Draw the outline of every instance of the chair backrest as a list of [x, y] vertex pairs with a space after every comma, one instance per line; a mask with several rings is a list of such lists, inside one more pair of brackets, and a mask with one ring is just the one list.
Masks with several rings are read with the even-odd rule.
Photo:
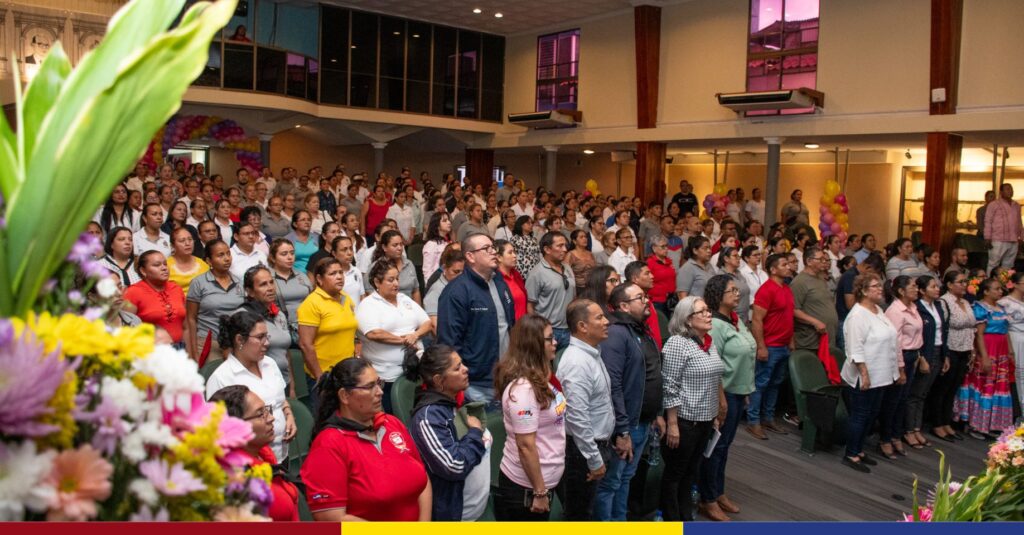
[[406, 253], [409, 260], [418, 268], [422, 268], [423, 262], [423, 251], [424, 243], [414, 243], [407, 248]]
[[394, 413], [408, 428], [412, 418], [412, 412], [415, 401], [415, 394], [419, 385], [401, 375], [392, 385], [391, 394], [391, 402]]
[[552, 373], [557, 372], [558, 366], [561, 358], [564, 352], [568, 348], [565, 346], [556, 348], [556, 356], [552, 364]]
[[312, 439], [313, 428], [315, 424], [314, 417], [305, 404], [294, 398], [289, 398], [288, 402], [291, 408], [297, 429], [296, 436], [289, 444], [288, 459], [288, 471], [293, 477], [298, 477], [301, 466], [309, 452]]
[[843, 368], [846, 358], [845, 352], [840, 348], [836, 346], [830, 346], [830, 352], [834, 359], [840, 371]]
[[200, 373], [204, 379], [204, 383], [209, 380], [209, 379], [216, 370], [224, 361], [224, 359], [211, 359], [206, 361], [200, 370]]
[[504, 423], [502, 411], [492, 411], [487, 413], [487, 428], [490, 432], [493, 439], [490, 458], [491, 460], [491, 486], [496, 487], [499, 479], [500, 465], [503, 454], [504, 445], [507, 439], [507, 434]]
[[802, 418], [806, 416], [806, 396], [801, 393], [807, 391], [813, 391], [830, 384], [827, 377], [823, 366], [815, 353], [808, 350], [796, 350], [791, 353], [789, 360], [789, 371], [798, 409], [798, 413]]
[[297, 398], [301, 400], [307, 398], [309, 394], [308, 385], [306, 381], [306, 375], [304, 371], [304, 360], [301, 350], [288, 350], [287, 354], [290, 360], [292, 380], [295, 385], [295, 394]]
[[669, 337], [668, 330], [669, 320], [668, 316], [659, 309], [655, 308], [655, 310], [657, 313], [659, 330], [661, 335], [662, 343], [663, 344], [667, 341]]

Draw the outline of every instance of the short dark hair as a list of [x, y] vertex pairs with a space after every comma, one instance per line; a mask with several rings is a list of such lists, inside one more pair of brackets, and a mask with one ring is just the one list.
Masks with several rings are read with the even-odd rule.
[[543, 235], [541, 239], [539, 245], [541, 250], [542, 256], [546, 251], [546, 249], [553, 247], [556, 239], [559, 238], [565, 239], [565, 236], [561, 232], [555, 231], [549, 231]]
[[618, 310], [620, 305], [628, 301], [628, 296], [627, 292], [630, 286], [636, 286], [636, 284], [631, 282], [624, 282], [615, 287], [612, 291], [609, 298], [609, 305], [614, 310]]
[[627, 264], [624, 270], [625, 280], [631, 283], [635, 277], [638, 276], [647, 265], [646, 262], [641, 261], [637, 260], [638, 261], [633, 261]]
[[885, 270], [885, 265], [880, 254], [876, 252], [873, 252], [868, 255], [862, 263], [867, 267], [872, 269], [876, 273], [880, 275], [884, 274]]
[[588, 319], [587, 309], [592, 305], [596, 305], [596, 302], [582, 298], [573, 300], [568, 306], [566, 310], [566, 319], [571, 333], [576, 334], [579, 329], [579, 323], [583, 322], [585, 323]]
[[227, 414], [232, 417], [242, 419], [245, 417], [245, 399], [250, 390], [247, 386], [238, 384], [224, 387], [217, 391], [209, 397], [208, 402], [220, 402], [224, 404]]
[[779, 263], [788, 258], [787, 254], [782, 253], [780, 254], [773, 254], [768, 257], [766, 261], [765, 265], [770, 274], [771, 269], [775, 268]]

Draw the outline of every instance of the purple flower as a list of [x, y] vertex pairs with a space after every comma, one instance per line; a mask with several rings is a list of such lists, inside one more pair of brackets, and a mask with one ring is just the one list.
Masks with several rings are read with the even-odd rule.
[[104, 309], [97, 307], [90, 307], [85, 309], [85, 310], [82, 314], [87, 320], [92, 321], [102, 318], [104, 313]]
[[129, 429], [122, 417], [122, 410], [109, 398], [103, 398], [92, 412], [77, 412], [76, 417], [82, 420], [95, 424], [97, 427], [92, 439], [92, 445], [109, 456], [115, 452], [119, 440], [127, 434]]
[[12, 323], [8, 320], [0, 317], [0, 346], [5, 346], [11, 342], [14, 337], [14, 331]]
[[7, 344], [0, 345], [0, 378], [9, 378], [0, 382], [0, 434], [33, 437], [44, 436], [57, 430], [57, 426], [40, 423], [38, 418], [53, 411], [48, 404], [64, 380], [65, 372], [76, 368], [79, 360], [73, 362], [61, 359], [59, 349], [46, 355], [43, 346], [27, 331], [20, 337]]
[[166, 460], [162, 459], [142, 462], [139, 466], [139, 472], [153, 484], [157, 491], [166, 496], [183, 496], [192, 492], [204, 490], [206, 486], [201, 479], [197, 478], [179, 462], [169, 467]]
[[259, 506], [264, 509], [269, 507], [273, 498], [272, 492], [266, 482], [259, 478], [250, 478], [248, 481], [248, 493], [250, 498]]
[[76, 264], [82, 265], [93, 260], [102, 250], [102, 245], [97, 237], [88, 233], [82, 233], [71, 249], [67, 257], [67, 260]]
[[72, 290], [67, 293], [68, 300], [72, 303], [77, 304], [81, 304], [83, 301], [83, 296], [81, 292], [77, 290]]
[[48, 279], [44, 284], [41, 289], [41, 293], [45, 295], [51, 293], [55, 288], [58, 282], [57, 279]]

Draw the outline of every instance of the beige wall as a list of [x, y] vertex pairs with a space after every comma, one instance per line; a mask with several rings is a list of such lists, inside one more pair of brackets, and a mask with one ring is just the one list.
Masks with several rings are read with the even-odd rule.
[[964, 4], [959, 95], [958, 109], [995, 106], [1020, 105], [1024, 102], [1024, 86], [1021, 82], [1021, 74], [1024, 70], [1024, 34], [1021, 30], [1020, 21], [1024, 20], [1024, 3], [1019, 0], [973, 0]]

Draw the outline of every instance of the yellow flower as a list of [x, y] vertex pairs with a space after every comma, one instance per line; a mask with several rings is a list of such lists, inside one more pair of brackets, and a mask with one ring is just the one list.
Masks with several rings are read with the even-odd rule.
[[42, 417], [41, 422], [58, 426], [58, 431], [46, 436], [39, 440], [40, 446], [51, 446], [61, 449], [70, 448], [77, 431], [77, 424], [74, 418], [73, 412], [75, 408], [75, 398], [77, 391], [77, 374], [73, 371], [66, 371], [64, 381], [58, 388], [48, 404], [54, 411]]
[[245, 475], [249, 478], [257, 478], [261, 479], [269, 485], [272, 481], [273, 474], [271, 465], [268, 463], [262, 463], [262, 464], [250, 466]]
[[113, 351], [124, 358], [134, 359], [139, 358], [143, 358], [151, 353], [154, 348], [154, 329], [152, 325], [148, 324], [144, 324], [138, 327], [125, 327], [118, 330], [113, 337], [114, 346]]

